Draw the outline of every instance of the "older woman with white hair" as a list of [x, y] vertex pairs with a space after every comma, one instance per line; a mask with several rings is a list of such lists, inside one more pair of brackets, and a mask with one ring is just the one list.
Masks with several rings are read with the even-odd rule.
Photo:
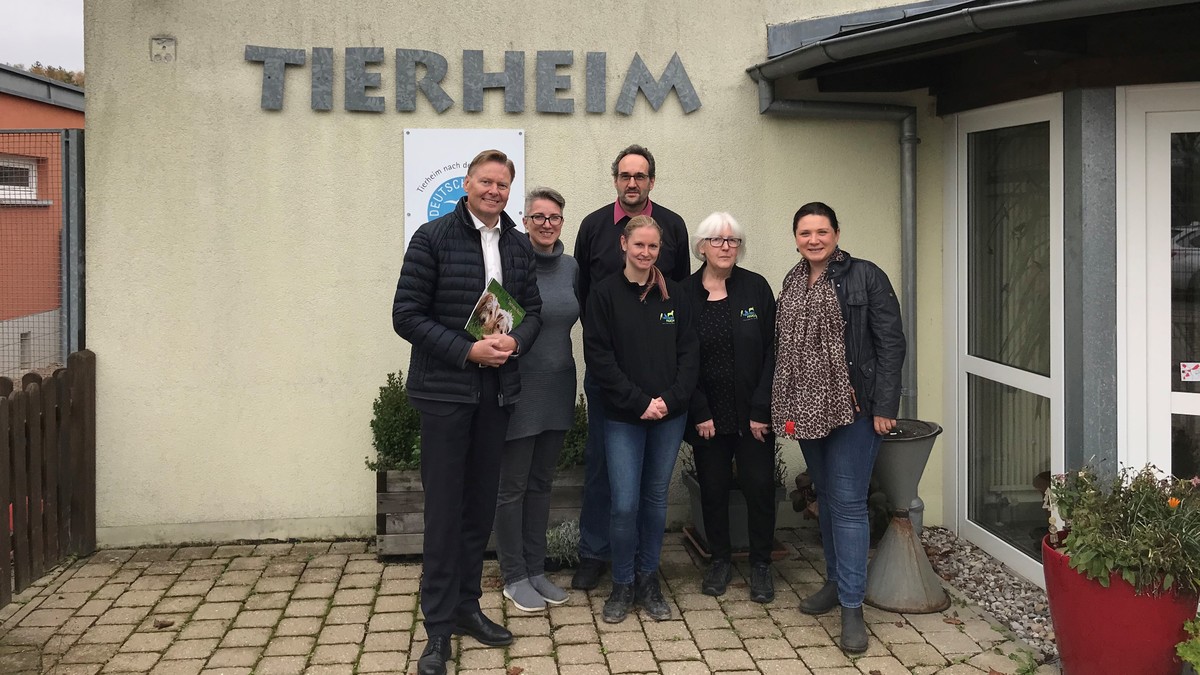
[[747, 499], [751, 599], [764, 604], [775, 598], [770, 566], [775, 526], [774, 437], [771, 428], [771, 392], [774, 368], [775, 296], [765, 278], [736, 264], [747, 250], [745, 229], [729, 214], [717, 212], [703, 219], [692, 238], [692, 254], [705, 264], [683, 283], [700, 343], [700, 368], [698, 384], [691, 400], [685, 438], [693, 447], [707, 541], [713, 559], [702, 583], [702, 592], [715, 596], [723, 595], [732, 576], [729, 512], [729, 495], [734, 483], [733, 461], [737, 463], [736, 482]]

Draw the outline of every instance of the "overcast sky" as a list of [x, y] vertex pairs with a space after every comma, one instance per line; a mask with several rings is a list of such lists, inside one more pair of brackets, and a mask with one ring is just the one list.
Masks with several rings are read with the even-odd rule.
[[0, 0], [0, 63], [23, 64], [28, 67], [38, 60], [48, 66], [56, 66], [72, 70], [84, 69], [83, 44], [83, 0]]

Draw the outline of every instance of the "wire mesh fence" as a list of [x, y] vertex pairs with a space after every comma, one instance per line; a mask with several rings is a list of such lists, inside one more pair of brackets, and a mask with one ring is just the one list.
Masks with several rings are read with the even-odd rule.
[[70, 327], [64, 303], [65, 289], [71, 282], [63, 270], [70, 256], [64, 255], [65, 227], [69, 230], [73, 203], [81, 203], [80, 194], [71, 191], [81, 189], [81, 184], [71, 178], [69, 131], [0, 131], [0, 376], [16, 377], [28, 371], [50, 371], [63, 365], [72, 341], [66, 338]]

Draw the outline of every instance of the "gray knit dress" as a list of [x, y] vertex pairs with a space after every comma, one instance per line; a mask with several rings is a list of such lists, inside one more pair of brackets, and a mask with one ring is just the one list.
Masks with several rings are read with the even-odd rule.
[[575, 291], [578, 266], [573, 257], [564, 254], [564, 245], [560, 241], [555, 243], [553, 252], [547, 254], [535, 250], [537, 269], [537, 283], [542, 302], [542, 327], [532, 347], [518, 358], [521, 381], [520, 398], [510, 418], [506, 440], [510, 440], [532, 436], [548, 430], [568, 430], [572, 426], [577, 382], [570, 331], [581, 313]]

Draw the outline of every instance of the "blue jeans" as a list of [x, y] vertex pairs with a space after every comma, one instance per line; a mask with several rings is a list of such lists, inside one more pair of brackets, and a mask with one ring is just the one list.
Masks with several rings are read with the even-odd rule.
[[861, 606], [865, 595], [869, 536], [867, 501], [870, 480], [881, 439], [875, 432], [873, 418], [869, 416], [833, 430], [825, 438], [798, 441], [818, 498], [819, 520], [828, 578], [837, 582], [839, 602], [843, 607], [854, 608]]
[[583, 387], [587, 402], [588, 416], [588, 435], [585, 451], [585, 478], [580, 520], [580, 536], [579, 553], [582, 558], [608, 560], [611, 554], [609, 540], [610, 514], [610, 490], [604, 439], [605, 417], [603, 393], [591, 374], [585, 371]]
[[668, 490], [686, 423], [686, 415], [680, 414], [672, 418], [649, 424], [631, 424], [610, 420], [605, 421], [605, 439], [611, 496], [611, 519], [610, 534], [612, 557], [612, 578], [614, 583], [633, 584], [636, 571], [645, 575], [657, 572], [664, 535]]

